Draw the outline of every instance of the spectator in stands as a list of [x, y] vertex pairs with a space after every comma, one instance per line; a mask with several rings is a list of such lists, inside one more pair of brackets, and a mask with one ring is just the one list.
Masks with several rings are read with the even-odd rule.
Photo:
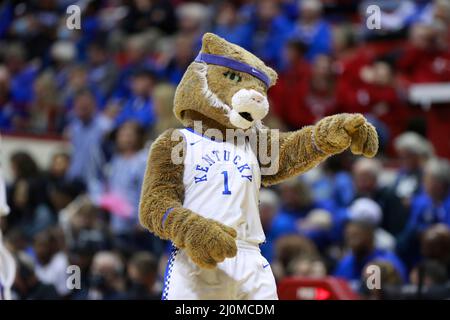
[[131, 95], [130, 79], [137, 70], [149, 68], [148, 69], [154, 68], [148, 58], [149, 50], [147, 41], [148, 41], [147, 37], [140, 35], [135, 35], [126, 39], [124, 46], [123, 60], [119, 74], [119, 77], [113, 95], [113, 99], [126, 99]]
[[[401, 36], [405, 30], [410, 20], [416, 13], [416, 6], [414, 2], [409, 0], [397, 2], [382, 0], [367, 0], [362, 3], [360, 7], [360, 15], [363, 21], [362, 30], [364, 37], [370, 40], [384, 38], [393, 38]], [[379, 18], [380, 24], [379, 28], [368, 28], [366, 23], [370, 23], [367, 12], [367, 7], [373, 4], [379, 8], [380, 16]]]
[[69, 154], [63, 151], [59, 151], [54, 153], [51, 160], [48, 170], [47, 170], [45, 178], [48, 188], [51, 188], [52, 186], [66, 181], [74, 184], [80, 192], [84, 191], [84, 185], [80, 181], [76, 180], [69, 180], [67, 177], [71, 162], [71, 158]]
[[45, 185], [46, 201], [49, 208], [54, 216], [54, 222], [59, 219], [58, 215], [63, 210], [77, 197], [82, 193], [85, 192], [85, 185], [78, 179], [68, 179], [68, 171], [70, 167], [70, 162], [71, 160], [69, 154], [62, 152], [58, 152], [53, 155], [49, 168], [45, 174], [44, 179]]
[[23, 123], [25, 122], [26, 115], [25, 108], [18, 103], [13, 99], [13, 94], [11, 90], [11, 81], [9, 72], [6, 67], [0, 65], [0, 128], [3, 132], [6, 131], [16, 130], [24, 127]]
[[[314, 197], [317, 201], [329, 203], [330, 207], [338, 209], [343, 208], [347, 208], [354, 199], [353, 185], [352, 176], [348, 169], [349, 165], [352, 161], [351, 156], [347, 153], [343, 153], [330, 158], [315, 170], [319, 170], [319, 174], [311, 179], [309, 183], [311, 186]], [[308, 180], [310, 178], [306, 176]]]
[[316, 247], [313, 242], [306, 238], [302, 236], [298, 235], [286, 235], [281, 237], [276, 241], [275, 246], [275, 259], [272, 264], [272, 269], [274, 273], [275, 278], [279, 280], [288, 275], [289, 270], [288, 266], [292, 263], [298, 258], [311, 259], [316, 259], [320, 256], [318, 251]]
[[[375, 260], [370, 262], [366, 265], [362, 274], [360, 289], [360, 293], [368, 300], [383, 300], [384, 289], [387, 287], [397, 287], [402, 285], [404, 281], [402, 279], [401, 275], [394, 265], [390, 262], [385, 260]], [[374, 277], [379, 275], [378, 279]]]
[[361, 158], [354, 163], [352, 171], [353, 175], [354, 193], [354, 200], [363, 197], [372, 199], [381, 206], [383, 215], [382, 217], [381, 226], [390, 233], [396, 236], [401, 232], [409, 216], [409, 209], [403, 204], [398, 196], [392, 191], [391, 187], [383, 187], [379, 185], [378, 178], [383, 168], [380, 162], [375, 159], [365, 159]]
[[305, 47], [303, 43], [297, 40], [289, 40], [285, 45], [283, 51], [283, 65], [277, 81], [277, 85], [272, 88], [269, 92], [269, 96], [272, 103], [272, 111], [282, 122], [289, 129], [299, 129], [305, 124], [310, 125], [312, 120], [310, 116], [304, 114], [306, 108], [304, 98], [308, 90], [308, 83], [310, 78], [311, 68], [309, 64], [303, 58]]
[[140, 300], [159, 300], [161, 297], [161, 292], [156, 288], [156, 283], [158, 271], [158, 263], [156, 257], [147, 252], [136, 252], [130, 259], [127, 266], [127, 273], [130, 284], [127, 294], [127, 299]]
[[115, 139], [116, 151], [111, 160], [109, 174], [107, 174], [106, 185], [107, 192], [109, 193], [119, 201], [125, 202], [124, 206], [130, 209], [121, 211], [119, 206], [110, 209], [112, 214], [111, 219], [111, 228], [116, 237], [122, 243], [121, 247], [128, 248], [134, 246], [134, 234], [139, 228], [138, 210], [141, 186], [143, 181], [147, 160], [147, 150], [143, 148], [144, 131], [136, 122], [126, 122], [118, 128]]
[[168, 34], [170, 34], [174, 32], [176, 25], [176, 18], [173, 6], [170, 2], [159, 0], [155, 1], [147, 0], [132, 0], [127, 14], [122, 23], [123, 29], [128, 33], [138, 33], [146, 30], [150, 28], [156, 28]]
[[406, 132], [395, 139], [394, 144], [400, 163], [400, 168], [393, 186], [394, 191], [397, 196], [401, 198], [404, 203], [409, 207], [411, 199], [422, 192], [422, 169], [424, 164], [434, 153], [433, 147], [425, 138], [414, 132]]
[[95, 41], [90, 44], [88, 48], [88, 72], [87, 79], [90, 87], [95, 89], [95, 90], [99, 95], [101, 101], [105, 101], [113, 92], [118, 76], [118, 71], [116, 65], [111, 60], [110, 53], [108, 50], [108, 45], [103, 36], [99, 36]]
[[[446, 82], [450, 81], [450, 55], [448, 51], [448, 42], [437, 41], [440, 30], [440, 26], [435, 24], [415, 23], [410, 30], [409, 40], [401, 56], [398, 60], [397, 66], [401, 74], [401, 78], [406, 85], [417, 83], [442, 82]], [[417, 68], [417, 65], [421, 65], [421, 68]]]
[[49, 52], [50, 58], [50, 62], [49, 70], [54, 74], [56, 83], [58, 90], [64, 90], [67, 83], [69, 79], [69, 75], [74, 62], [76, 57], [76, 49], [75, 45], [71, 42], [67, 41], [57, 41], [51, 46]]
[[382, 146], [387, 147], [389, 143], [389, 138], [394, 137], [404, 130], [406, 124], [405, 117], [405, 108], [402, 103], [394, 85], [394, 73], [392, 67], [387, 60], [377, 59], [371, 59], [368, 57], [369, 60], [349, 71], [355, 73], [352, 78], [346, 77], [339, 78], [338, 91], [338, 98], [339, 102], [347, 112], [361, 113], [370, 118], [372, 123], [376, 126], [380, 137]]
[[433, 158], [426, 163], [424, 170], [424, 193], [417, 196], [412, 200], [411, 210], [411, 214], [407, 229], [411, 232], [420, 233], [433, 224], [442, 223], [450, 226], [450, 165], [447, 159]]
[[352, 169], [354, 186], [356, 197], [374, 197], [374, 195], [378, 190], [378, 179], [379, 175], [382, 170], [382, 165], [379, 160], [373, 159], [358, 159], [354, 164]]
[[223, 2], [218, 5], [217, 11], [217, 16], [216, 25], [214, 29], [214, 33], [225, 39], [242, 47], [247, 49], [247, 50], [251, 48], [251, 29], [249, 24], [244, 22], [244, 19], [239, 14], [238, 6], [233, 2]]
[[249, 21], [252, 32], [251, 37], [252, 40], [251, 51], [269, 65], [278, 68], [281, 64], [281, 60], [282, 50], [284, 43], [287, 39], [288, 32], [291, 30], [292, 26], [291, 22], [281, 14], [279, 3], [269, 0], [263, 0], [255, 3], [254, 6], [255, 14], [252, 20]]
[[27, 152], [16, 152], [10, 157], [10, 162], [13, 178], [13, 183], [8, 189], [8, 203], [11, 209], [11, 213], [8, 217], [8, 224], [12, 227], [18, 227], [27, 237], [31, 237], [36, 233], [44, 229], [54, 222], [50, 210], [46, 207], [45, 202], [44, 183], [42, 179], [42, 175], [34, 159]]
[[433, 261], [440, 264], [446, 271], [446, 273], [450, 272], [450, 226], [445, 224], [440, 223], [432, 226], [425, 231], [421, 240], [421, 253], [426, 261]]
[[50, 73], [43, 73], [35, 80], [33, 87], [33, 94], [34, 96], [28, 112], [29, 116], [27, 123], [27, 131], [44, 134], [48, 133], [52, 133], [54, 134], [61, 131], [63, 119], [61, 103], [55, 81], [54, 76]]
[[167, 81], [175, 85], [180, 82], [182, 77], [188, 66], [195, 58], [194, 53], [195, 38], [192, 38], [188, 36], [183, 36], [179, 35], [174, 38], [172, 50], [168, 56], [168, 61], [166, 65], [164, 65], [162, 72]]
[[336, 78], [333, 69], [333, 61], [330, 56], [322, 54], [317, 54], [312, 63], [311, 76], [309, 83], [309, 89], [305, 98], [305, 108], [302, 113], [303, 113], [305, 119], [310, 118], [309, 120], [304, 123], [312, 124], [318, 121], [322, 118], [339, 112], [339, 106], [336, 97], [335, 88]]
[[287, 275], [297, 277], [318, 278], [322, 278], [326, 276], [327, 272], [326, 267], [322, 260], [318, 257], [310, 256], [298, 256], [291, 261], [287, 267]]
[[102, 141], [105, 136], [112, 128], [112, 120], [96, 112], [97, 106], [95, 96], [87, 89], [83, 89], [76, 94], [74, 101], [74, 106], [75, 118], [71, 121], [66, 129], [65, 135], [70, 139], [73, 149], [71, 165], [67, 176], [71, 179], [78, 178], [88, 187], [91, 192], [95, 192], [96, 183], [105, 161], [102, 151]]
[[21, 105], [23, 109], [30, 103], [33, 96], [32, 92], [33, 85], [38, 73], [38, 66], [29, 62], [27, 65], [27, 53], [24, 47], [19, 43], [11, 43], [4, 51], [4, 62], [9, 72], [11, 79], [11, 97], [14, 102]]
[[34, 271], [35, 267], [31, 259], [23, 255], [19, 255], [17, 258], [17, 270], [16, 277], [13, 288], [13, 295], [15, 294], [17, 299], [26, 300], [57, 300], [61, 298], [53, 285], [49, 284], [45, 284], [39, 280]]
[[201, 38], [207, 26], [208, 22], [208, 18], [210, 18], [208, 8], [205, 4], [192, 2], [186, 2], [179, 5], [176, 10], [178, 31], [177, 35], [181, 37], [186, 38], [192, 39], [194, 43], [194, 52], [196, 52], [200, 49], [201, 43]]
[[89, 282], [89, 290], [86, 297], [91, 300], [116, 300], [125, 298], [124, 290], [125, 288], [125, 283], [123, 275], [124, 267], [122, 260], [117, 254], [109, 251], [100, 251], [94, 256], [91, 268]]
[[426, 229], [435, 224], [441, 223], [450, 226], [450, 166], [447, 159], [430, 159], [426, 164], [424, 170], [424, 192], [416, 197], [412, 200], [410, 218], [401, 237], [401, 241], [398, 249], [404, 257], [410, 264], [414, 264], [418, 260], [419, 250], [419, 238]]
[[450, 4], [445, 0], [436, 0], [432, 1], [421, 1], [416, 4], [416, 14], [411, 18], [411, 22], [414, 23], [418, 22], [425, 23], [441, 22], [448, 26], [450, 21]]
[[155, 82], [155, 75], [151, 70], [141, 69], [134, 73], [131, 79], [131, 94], [124, 104], [116, 119], [116, 126], [120, 126], [127, 121], [136, 121], [143, 127], [147, 129], [153, 125], [156, 119], [155, 118], [152, 97], [152, 93]]
[[88, 70], [87, 66], [83, 65], [75, 65], [70, 68], [68, 76], [67, 83], [62, 92], [62, 98], [65, 110], [66, 115], [65, 119], [66, 123], [71, 121], [74, 116], [74, 103], [75, 97], [78, 92], [82, 91], [89, 86], [89, 90], [94, 97], [96, 101], [96, 109], [99, 110], [103, 106], [103, 102], [102, 97], [100, 93], [95, 86], [91, 85], [88, 80]]
[[290, 224], [295, 226], [299, 233], [307, 237], [311, 240], [322, 250], [330, 241], [333, 236], [333, 229], [335, 220], [333, 216], [333, 209], [328, 202], [320, 202], [314, 199], [312, 193], [310, 186], [303, 181], [298, 179], [292, 179], [280, 185], [281, 202], [282, 204], [279, 211], [274, 219], [273, 225], [276, 229], [279, 226], [283, 226]]
[[260, 192], [260, 201], [259, 205], [261, 221], [264, 231], [267, 240], [260, 246], [262, 254], [269, 262], [273, 262], [274, 250], [274, 245], [277, 239], [282, 236], [288, 234], [295, 234], [298, 232], [296, 227], [292, 220], [284, 216], [278, 217], [277, 216], [279, 208], [279, 197], [272, 189], [262, 189]]
[[335, 75], [332, 69], [332, 61], [330, 57], [322, 54], [316, 56], [311, 66], [304, 61], [302, 54], [304, 45], [296, 40], [288, 41], [285, 50], [285, 60], [286, 64], [285, 69], [281, 74], [276, 87], [271, 90], [271, 99], [274, 104], [274, 112], [284, 123], [288, 124], [290, 128], [296, 129], [304, 126], [313, 124], [324, 117], [338, 112], [339, 108], [335, 93]]
[[417, 286], [421, 285], [426, 288], [431, 288], [434, 286], [441, 286], [448, 282], [448, 275], [447, 271], [443, 265], [435, 261], [426, 261], [413, 269], [410, 275], [410, 282]]
[[363, 269], [370, 261], [379, 260], [387, 261], [393, 265], [404, 281], [407, 281], [406, 270], [401, 260], [392, 252], [385, 250], [377, 249], [375, 241], [375, 231], [376, 229], [373, 223], [365, 220], [355, 220], [353, 219], [348, 222], [345, 228], [345, 247], [350, 251], [342, 257], [333, 273], [335, 276], [344, 278], [351, 281], [359, 281], [362, 276]]
[[360, 198], [355, 200], [352, 204], [348, 209], [348, 220], [351, 221], [366, 223], [371, 225], [374, 229], [375, 248], [383, 250], [391, 251], [395, 250], [395, 238], [389, 233], [380, 227], [383, 215], [381, 207], [374, 201], [368, 198]]
[[306, 58], [311, 61], [319, 54], [323, 54], [327, 55], [332, 53], [332, 34], [331, 29], [327, 22], [322, 17], [322, 3], [318, 0], [303, 0], [300, 4], [300, 15], [293, 31], [289, 36], [291, 38], [295, 38], [301, 41], [307, 45]]
[[70, 292], [70, 299], [86, 299], [89, 291], [89, 274], [92, 260], [96, 252], [112, 249], [112, 237], [98, 207], [94, 206], [87, 196], [80, 196], [64, 209], [60, 212], [59, 223], [64, 232], [65, 242], [68, 249], [68, 257], [70, 265], [77, 265], [80, 269], [81, 273], [80, 284], [81, 288]]
[[35, 269], [37, 278], [45, 284], [50, 284], [54, 286], [60, 296], [64, 297], [70, 293], [66, 283], [68, 275], [67, 273], [68, 261], [67, 255], [62, 251], [58, 247], [57, 241], [53, 229], [47, 229], [36, 235], [34, 239], [33, 252], [35, 259]]
[[180, 126], [179, 121], [175, 117], [173, 111], [173, 102], [175, 94], [176, 87], [170, 84], [162, 83], [155, 86], [153, 90], [153, 100], [155, 115], [158, 120], [152, 133], [153, 137], [157, 137], [161, 134], [166, 130], [170, 128], [176, 128]]
[[279, 214], [282, 215], [286, 215], [294, 219], [302, 218], [306, 216], [311, 210], [319, 208], [326, 208], [326, 205], [319, 203], [313, 198], [310, 187], [305, 182], [300, 179], [292, 179], [280, 184], [280, 191], [281, 201], [282, 205]]

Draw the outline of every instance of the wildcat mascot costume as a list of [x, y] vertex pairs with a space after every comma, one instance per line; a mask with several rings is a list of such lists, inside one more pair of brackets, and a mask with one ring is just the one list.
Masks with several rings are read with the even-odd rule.
[[[143, 226], [161, 238], [171, 240], [173, 247], [166, 270], [162, 299], [277, 299], [276, 285], [269, 263], [260, 253], [259, 246], [265, 239], [258, 212], [258, 196], [260, 187], [276, 184], [309, 170], [332, 155], [340, 153], [349, 148], [355, 154], [373, 158], [378, 148], [378, 138], [374, 128], [361, 114], [338, 114], [324, 118], [313, 126], [308, 126], [294, 132], [279, 133], [275, 130], [264, 127], [261, 122], [268, 112], [267, 89], [276, 83], [277, 74], [253, 54], [211, 33], [203, 35], [201, 51], [188, 68], [177, 89], [174, 102], [174, 113], [185, 129], [168, 129], [153, 144], [150, 151], [140, 202], [140, 221]], [[265, 144], [270, 159], [277, 164], [274, 170], [263, 173], [262, 154], [255, 149], [248, 136], [239, 139], [246, 132], [256, 139], [258, 146]], [[237, 142], [226, 138], [230, 132], [239, 132]]]

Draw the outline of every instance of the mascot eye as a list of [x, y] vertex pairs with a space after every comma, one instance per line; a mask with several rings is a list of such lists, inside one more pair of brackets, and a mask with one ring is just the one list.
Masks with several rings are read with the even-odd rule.
[[230, 71], [226, 71], [228, 72], [223, 73], [224, 76], [229, 79], [236, 82], [237, 83], [242, 81], [242, 78], [240, 74], [235, 72]]

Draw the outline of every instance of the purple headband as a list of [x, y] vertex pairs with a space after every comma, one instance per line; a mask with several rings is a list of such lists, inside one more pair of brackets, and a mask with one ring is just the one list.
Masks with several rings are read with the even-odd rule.
[[270, 79], [267, 74], [262, 71], [255, 68], [245, 63], [226, 57], [218, 55], [202, 53], [199, 53], [197, 57], [195, 58], [194, 62], [202, 62], [210, 64], [218, 65], [226, 67], [239, 71], [247, 73], [254, 76], [259, 79], [265, 83], [267, 87], [270, 87]]

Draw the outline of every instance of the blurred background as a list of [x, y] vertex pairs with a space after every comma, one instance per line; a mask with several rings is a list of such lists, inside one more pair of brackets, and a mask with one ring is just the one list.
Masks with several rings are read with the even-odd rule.
[[[313, 123], [325, 116], [341, 112], [361, 112], [377, 127], [382, 148], [375, 159], [364, 159], [345, 153], [328, 160], [318, 168], [274, 188], [261, 190], [261, 218], [268, 241], [261, 246], [262, 253], [271, 263], [277, 282], [298, 287], [291, 299], [329, 299], [336, 290], [335, 276], [348, 290], [351, 298], [374, 299], [444, 299], [450, 297], [450, 82], [450, 0], [363, 1], [351, 0], [172, 1], [150, 0], [72, 0], [12, 1], [0, 1], [0, 117], [2, 178], [6, 185], [6, 199], [10, 214], [0, 219], [3, 242], [16, 259], [17, 269], [12, 292], [12, 299], [159, 299], [169, 246], [139, 226], [137, 209], [148, 149], [154, 139], [167, 128], [179, 126], [172, 113], [174, 91], [184, 72], [199, 50], [203, 32], [213, 32], [251, 51], [279, 72], [279, 82], [268, 92], [272, 108], [265, 124], [284, 130], [294, 130]], [[66, 285], [68, 265], [79, 265], [81, 272], [81, 290], [69, 290]], [[68, 30], [66, 8], [73, 3], [81, 8], [81, 29]], [[367, 25], [369, 4], [380, 7], [380, 28], [371, 30]], [[372, 264], [381, 270], [381, 289], [371, 289], [366, 286]]]

